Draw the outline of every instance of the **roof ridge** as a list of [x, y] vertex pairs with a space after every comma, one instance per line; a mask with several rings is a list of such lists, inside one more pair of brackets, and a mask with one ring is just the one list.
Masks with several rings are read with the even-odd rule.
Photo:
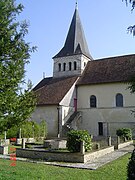
[[111, 59], [119, 58], [131, 56], [135, 56], [135, 54], [129, 54], [127, 55], [123, 55], [113, 56], [107, 57], [103, 58], [105, 57], [99, 59], [95, 59], [92, 61], [97, 61]]

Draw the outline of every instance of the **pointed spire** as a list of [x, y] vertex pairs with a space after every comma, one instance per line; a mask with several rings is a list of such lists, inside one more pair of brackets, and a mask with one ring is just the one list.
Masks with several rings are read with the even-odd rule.
[[78, 9], [78, 0], [76, 0], [76, 4], [75, 9]]
[[76, 0], [76, 5], [75, 10], [71, 23], [67, 36], [64, 46], [56, 56], [54, 56], [54, 58], [61, 57], [63, 57], [71, 55], [83, 54], [91, 59], [92, 59], [91, 55], [90, 55], [86, 40], [83, 29], [79, 15], [78, 10], [78, 1]]

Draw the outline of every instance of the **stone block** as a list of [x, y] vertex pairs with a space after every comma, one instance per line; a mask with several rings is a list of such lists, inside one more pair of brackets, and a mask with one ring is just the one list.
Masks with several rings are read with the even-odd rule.
[[7, 155], [8, 153], [8, 146], [0, 146], [0, 154]]

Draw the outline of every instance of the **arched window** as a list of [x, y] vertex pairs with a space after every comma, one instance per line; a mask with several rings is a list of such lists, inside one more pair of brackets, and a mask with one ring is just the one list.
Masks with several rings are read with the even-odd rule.
[[123, 107], [123, 95], [119, 93], [117, 94], [116, 95], [116, 107]]
[[86, 62], [84, 62], [84, 68], [86, 66]]
[[72, 63], [70, 61], [69, 63], [69, 68], [70, 72], [72, 68]]
[[75, 60], [74, 62], [74, 70], [78, 69], [77, 68], [77, 64]]
[[66, 63], [63, 63], [63, 71], [66, 71]]
[[96, 96], [92, 95], [90, 98], [90, 107], [95, 108], [97, 107], [97, 101]]
[[61, 71], [61, 63], [59, 63], [58, 66], [58, 71]]

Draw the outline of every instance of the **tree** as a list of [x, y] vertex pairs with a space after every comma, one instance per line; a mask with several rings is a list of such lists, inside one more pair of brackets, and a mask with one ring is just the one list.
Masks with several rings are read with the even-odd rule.
[[44, 137], [45, 138], [47, 134], [47, 130], [46, 121], [43, 120], [39, 123], [34, 122], [36, 121], [29, 121], [27, 120], [19, 126], [14, 126], [7, 131], [7, 138], [11, 138], [15, 137], [19, 138], [20, 129], [21, 127], [21, 137], [26, 138], [30, 138], [35, 137], [33, 138], [39, 139]]
[[[131, 26], [130, 26], [127, 28], [128, 32], [132, 33], [134, 37], [135, 35], [135, 25]], [[130, 1], [126, 0], [125, 1], [126, 3], [127, 6], [129, 2], [130, 3], [132, 7], [131, 11], [133, 11], [135, 7], [135, 0], [128, 0]], [[121, 0], [123, 1], [124, 1], [124, 0]]]
[[[132, 9], [134, 9], [135, 5], [135, 0], [125, 0], [126, 3], [127, 6], [129, 2], [132, 6]], [[124, 0], [121, 0], [123, 1], [124, 1]]]
[[135, 148], [132, 153], [131, 157], [129, 161], [128, 165], [127, 169], [128, 167], [127, 172], [128, 176], [127, 180], [134, 180], [135, 178]]
[[36, 100], [33, 93], [31, 89], [31, 82], [28, 82], [27, 87], [24, 91], [22, 87], [26, 84], [25, 75], [25, 66], [29, 61], [30, 55], [35, 49], [35, 47], [30, 47], [30, 44], [25, 42], [25, 37], [28, 32], [28, 25], [26, 21], [22, 22], [17, 22], [18, 15], [22, 12], [24, 7], [20, 4], [16, 6], [15, 0], [1, 0], [0, 3], [0, 131], [8, 130], [15, 125], [19, 125], [28, 118], [34, 109]]
[[40, 132], [40, 137], [42, 137], [46, 138], [47, 134], [47, 125], [45, 120], [42, 120], [40, 123], [40, 130], [39, 134]]

